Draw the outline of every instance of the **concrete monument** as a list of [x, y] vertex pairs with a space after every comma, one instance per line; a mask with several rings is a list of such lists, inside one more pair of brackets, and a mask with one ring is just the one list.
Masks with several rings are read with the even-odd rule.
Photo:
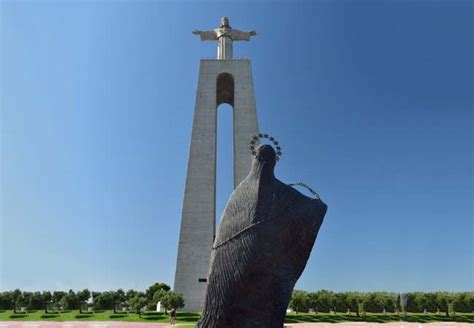
[[258, 127], [251, 66], [250, 59], [233, 59], [232, 41], [247, 40], [256, 32], [244, 32], [231, 28], [227, 18], [222, 18], [220, 28], [204, 32], [196, 31], [192, 33], [200, 35], [201, 40], [216, 40], [218, 44], [218, 59], [201, 59], [199, 74], [190, 149], [184, 195], [175, 279], [174, 290], [184, 295], [186, 311], [201, 311], [203, 305], [209, 269], [210, 257], [215, 235], [216, 165], [216, 142], [217, 106], [225, 103], [233, 106], [233, 151], [234, 189], [245, 177], [251, 168], [251, 155], [248, 150], [248, 143], [254, 134], [258, 133]]

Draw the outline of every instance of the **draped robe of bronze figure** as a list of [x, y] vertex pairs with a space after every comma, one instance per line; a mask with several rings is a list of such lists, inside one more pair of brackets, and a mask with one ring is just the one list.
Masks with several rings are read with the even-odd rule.
[[234, 191], [227, 204], [215, 240], [211, 257], [211, 262], [203, 314], [196, 327], [204, 328], [264, 328], [283, 327], [284, 319], [288, 305], [294, 286], [304, 269], [327, 209], [326, 205], [320, 200], [307, 197], [298, 191], [275, 178], [274, 171], [276, 156], [274, 149], [268, 145], [261, 145], [258, 149], [249, 174]]

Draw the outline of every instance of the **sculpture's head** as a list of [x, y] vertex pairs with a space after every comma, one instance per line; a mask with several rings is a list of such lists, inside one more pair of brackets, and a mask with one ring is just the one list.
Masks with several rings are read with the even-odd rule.
[[266, 171], [273, 172], [276, 162], [276, 153], [273, 147], [267, 144], [262, 144], [256, 149], [256, 153], [254, 161], [253, 166], [261, 168]]
[[221, 23], [220, 27], [222, 28], [223, 27], [230, 27], [229, 22], [229, 21], [228, 17], [222, 17], [221, 19]]

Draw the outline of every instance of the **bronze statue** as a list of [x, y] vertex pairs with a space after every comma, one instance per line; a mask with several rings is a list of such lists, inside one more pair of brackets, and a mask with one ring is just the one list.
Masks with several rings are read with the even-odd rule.
[[203, 314], [196, 326], [202, 328], [282, 328], [289, 301], [295, 284], [305, 267], [327, 209], [327, 207], [319, 198], [313, 199], [306, 196], [275, 178], [274, 171], [277, 155], [271, 145], [262, 145], [252, 151], [255, 155], [250, 173], [233, 192], [226, 206], [215, 240], [211, 256], [211, 262]]

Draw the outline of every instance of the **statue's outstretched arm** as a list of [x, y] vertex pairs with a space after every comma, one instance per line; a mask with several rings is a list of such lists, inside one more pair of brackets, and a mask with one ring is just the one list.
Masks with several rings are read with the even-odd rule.
[[193, 30], [195, 31], [191, 32], [196, 35], [199, 35], [201, 39], [201, 41], [210, 40], [217, 40], [217, 36], [214, 30], [206, 31]]
[[232, 32], [232, 37], [234, 41], [242, 40], [249, 41], [251, 36], [253, 36], [257, 35], [256, 31], [248, 31], [248, 32], [236, 30], [237, 29], [233, 29]]

